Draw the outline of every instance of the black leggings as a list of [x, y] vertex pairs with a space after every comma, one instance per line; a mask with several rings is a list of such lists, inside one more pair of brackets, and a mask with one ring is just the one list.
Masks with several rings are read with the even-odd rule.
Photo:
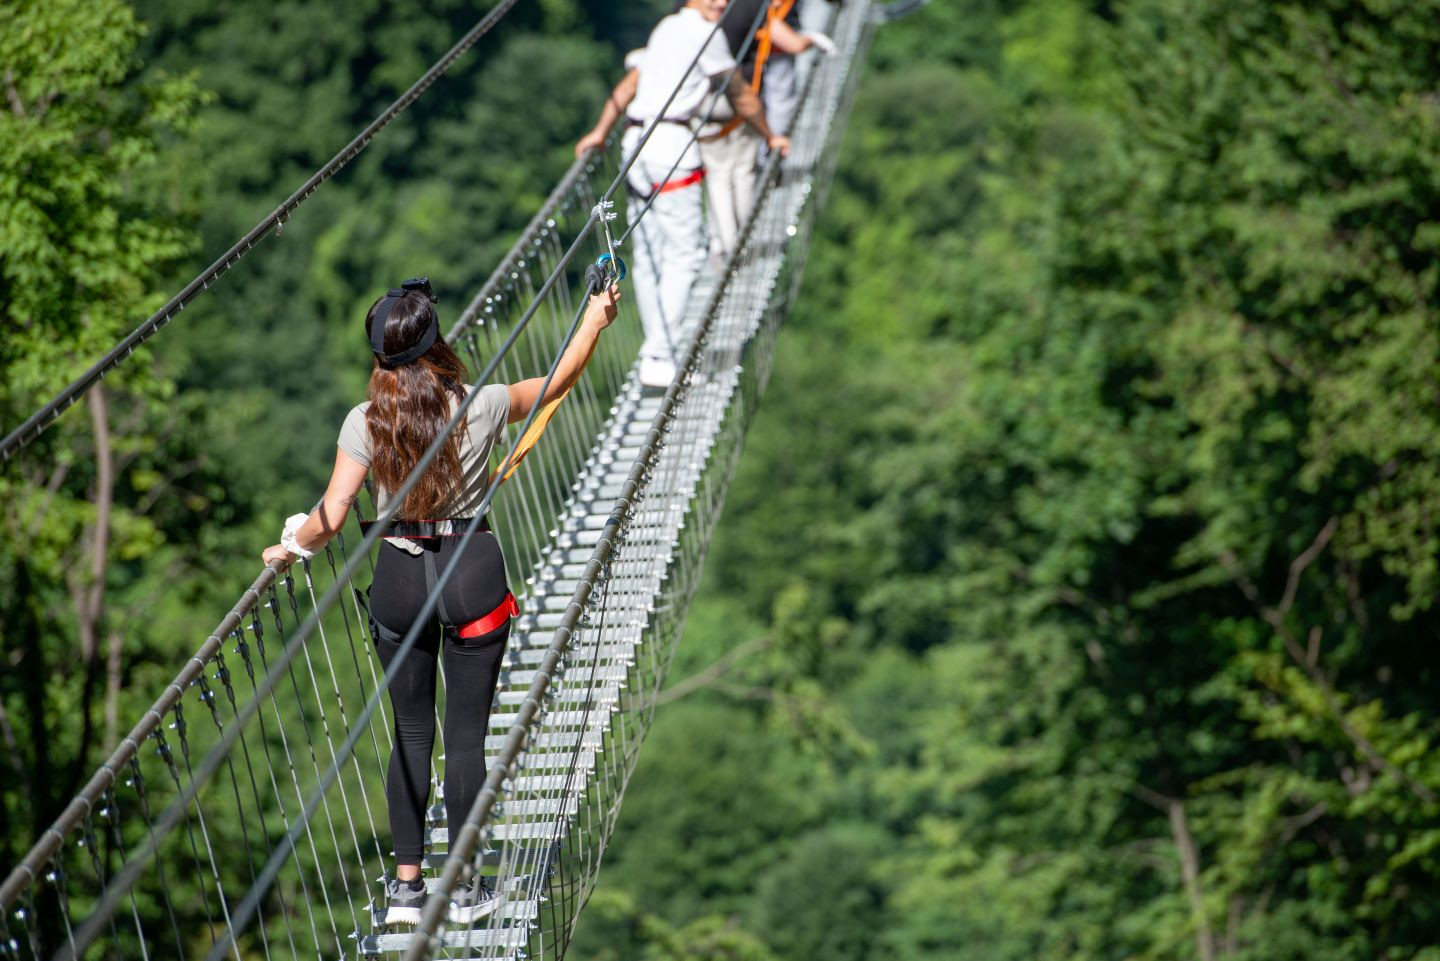
[[[437, 571], [443, 573], [463, 539], [470, 542], [441, 596], [446, 616], [432, 612], [388, 690], [394, 714], [395, 739], [387, 776], [387, 796], [394, 849], [398, 864], [419, 864], [422, 855], [425, 808], [428, 801], [435, 728], [436, 671], [442, 645], [447, 692], [444, 726], [446, 811], [452, 842], [482, 787], [486, 776], [485, 740], [501, 659], [510, 629], [509, 620], [485, 635], [461, 639], [452, 628], [479, 619], [498, 607], [507, 594], [503, 555], [493, 533], [418, 540], [433, 557]], [[426, 560], [387, 543], [382, 546], [370, 594], [372, 632], [381, 664], [388, 670], [406, 634], [417, 620], [427, 595]]]

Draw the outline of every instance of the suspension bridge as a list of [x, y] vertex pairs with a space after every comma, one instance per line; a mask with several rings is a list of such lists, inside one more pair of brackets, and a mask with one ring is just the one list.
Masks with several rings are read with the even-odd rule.
[[[428, 907], [415, 928], [383, 926], [384, 886], [390, 867], [383, 782], [392, 736], [383, 672], [374, 656], [358, 591], [368, 580], [385, 518], [362, 537], [352, 525], [315, 557], [287, 571], [268, 567], [254, 581], [0, 888], [0, 956], [25, 959], [120, 958], [491, 958], [562, 957], [594, 882], [696, 587], [752, 414], [768, 380], [776, 332], [798, 292], [809, 242], [874, 24], [896, 10], [853, 0], [839, 6], [829, 28], [838, 52], [809, 62], [787, 159], [772, 155], [763, 168], [756, 204], [728, 261], [697, 283], [687, 310], [679, 375], [663, 397], [642, 389], [635, 373], [640, 328], [630, 300], [522, 471], [492, 492], [491, 514], [522, 609], [512, 631], [491, 719], [487, 784], [456, 837], [448, 836], [442, 796], [443, 736], [426, 837]], [[557, 360], [580, 314], [583, 268], [607, 247], [607, 200], [622, 180], [624, 159], [613, 144], [576, 161], [448, 333], [484, 381], [514, 381]], [[5, 441], [6, 458], [180, 309], [210, 285], [201, 278]], [[231, 266], [388, 122], [388, 111], [211, 268], [214, 277]], [[472, 928], [444, 923], [445, 898], [476, 871], [489, 875], [504, 902]], [[392, 108], [396, 113], [433, 81], [434, 67]], [[453, 61], [490, 24], [484, 20], [446, 55]], [[632, 227], [644, 209], [625, 212]]]

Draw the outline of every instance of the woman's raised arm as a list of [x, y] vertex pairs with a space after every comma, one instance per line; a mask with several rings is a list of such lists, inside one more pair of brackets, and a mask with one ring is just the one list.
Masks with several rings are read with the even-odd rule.
[[[368, 469], [342, 450], [337, 448], [336, 460], [326, 492], [319, 505], [293, 533], [293, 544], [310, 553], [318, 551], [342, 528], [364, 482]], [[277, 560], [288, 566], [297, 555], [281, 543], [266, 549], [262, 554], [263, 562], [268, 565]]]
[[534, 407], [543, 405], [560, 396], [577, 380], [597, 341], [601, 330], [609, 326], [615, 317], [618, 309], [617, 305], [621, 295], [618, 286], [612, 285], [609, 289], [591, 296], [579, 328], [562, 356], [548, 390], [541, 396], [544, 376], [531, 378], [508, 385], [510, 407], [508, 421], [514, 423], [525, 419]]

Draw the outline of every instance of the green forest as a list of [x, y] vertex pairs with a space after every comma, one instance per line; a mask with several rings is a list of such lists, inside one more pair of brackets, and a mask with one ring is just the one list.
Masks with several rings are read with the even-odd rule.
[[[1262, 959], [1440, 961], [1440, 376], [1440, 3], [1433, 0], [939, 0], [877, 31], [806, 269], [661, 705], [570, 956], [618, 959]], [[456, 290], [478, 287], [564, 169], [629, 50], [669, 4], [542, 0], [517, 11], [293, 219], [0, 474], [0, 869], [14, 865], [256, 571], [284, 517], [318, 496], [343, 412], [364, 395], [363, 307], [393, 278], [426, 273]], [[5, 100], [0, 116], [0, 424], [12, 428], [265, 214], [441, 54], [478, 14], [461, 0], [205, 4], [186, 0], [21, 0], [0, 10]]]

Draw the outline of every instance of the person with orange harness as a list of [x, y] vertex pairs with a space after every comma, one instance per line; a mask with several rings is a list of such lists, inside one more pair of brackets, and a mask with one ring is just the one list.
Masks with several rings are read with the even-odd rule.
[[[388, 692], [394, 715], [394, 743], [385, 786], [398, 872], [388, 883], [384, 924], [418, 923], [427, 894], [420, 873], [434, 739], [437, 668], [442, 660], [448, 691], [444, 722], [446, 757], [444, 799], [452, 838], [456, 837], [486, 778], [484, 744], [502, 656], [517, 605], [508, 587], [500, 545], [484, 519], [465, 537], [493, 482], [488, 461], [507, 424], [526, 419], [532, 409], [558, 401], [578, 378], [602, 330], [615, 318], [619, 291], [602, 276], [547, 388], [542, 377], [481, 387], [461, 423], [400, 504], [379, 551], [369, 595], [370, 628], [381, 664], [388, 670], [437, 585], [437, 576], [461, 553], [421, 633], [399, 667]], [[466, 366], [442, 338], [429, 280], [419, 277], [391, 290], [372, 305], [365, 320], [374, 358], [368, 400], [351, 409], [340, 431], [334, 468], [325, 496], [313, 512], [289, 517], [279, 542], [262, 553], [264, 563], [286, 565], [320, 550], [343, 525], [368, 474], [374, 478], [377, 508], [382, 513], [470, 391]], [[494, 910], [500, 900], [479, 875], [451, 897], [449, 921], [466, 925]]]
[[[794, 98], [778, 97], [783, 117], [771, 104], [774, 74], [780, 73], [779, 86], [794, 92], [793, 69], [787, 78], [784, 67], [793, 67], [793, 56], [811, 48], [832, 54], [836, 48], [829, 37], [817, 31], [796, 31], [792, 23], [796, 16], [795, 0], [731, 0], [721, 26], [732, 54], [743, 58], [739, 72], [751, 91], [761, 96], [772, 130], [786, 135], [794, 110]], [[754, 203], [756, 164], [764, 144], [740, 118], [722, 105], [699, 132], [699, 150], [705, 169], [710, 258], [717, 268], [733, 250], [740, 227]], [[766, 15], [751, 39], [750, 29], [766, 6]]]
[[[691, 0], [656, 24], [645, 47], [607, 100], [596, 126], [576, 143], [576, 156], [601, 147], [623, 113], [627, 126], [621, 143], [625, 158], [634, 155], [644, 130], [654, 122], [655, 129], [628, 171], [629, 215], [632, 225], [630, 262], [645, 338], [641, 349], [640, 380], [646, 387], [666, 387], [674, 378], [684, 308], [705, 259], [704, 224], [700, 184], [706, 175], [690, 127], [692, 119], [706, 108], [714, 80], [732, 71], [736, 64], [716, 24], [725, 13], [726, 0]], [[762, 103], [737, 74], [733, 72], [725, 93], [733, 108], [772, 148], [788, 154], [789, 139], [774, 134], [766, 122]]]
[[762, 100], [773, 128], [780, 133], [789, 134], [798, 105], [799, 95], [798, 73], [796, 55], [813, 48], [829, 56], [836, 51], [835, 43], [826, 35], [816, 30], [800, 30], [799, 12], [795, 0], [772, 0], [770, 27], [772, 51], [765, 72]]

